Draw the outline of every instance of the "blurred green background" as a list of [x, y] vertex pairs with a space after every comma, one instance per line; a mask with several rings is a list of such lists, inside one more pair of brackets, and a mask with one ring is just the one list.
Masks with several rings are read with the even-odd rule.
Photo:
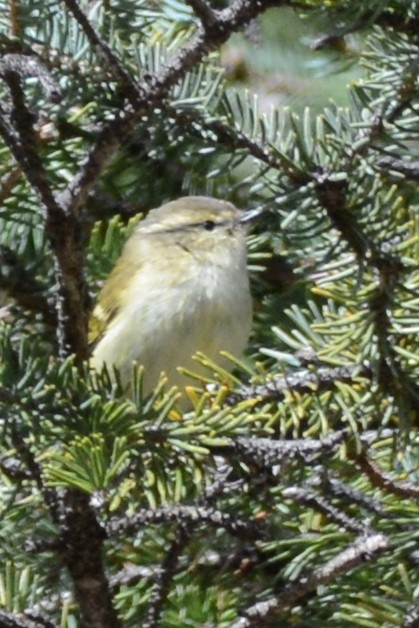
[[303, 19], [295, 12], [287, 8], [269, 10], [247, 28], [245, 34], [235, 34], [222, 49], [222, 62], [227, 71], [229, 79], [236, 88], [240, 86], [259, 95], [261, 110], [266, 111], [272, 106], [279, 108], [290, 104], [295, 111], [300, 111], [307, 105], [314, 111], [319, 111], [332, 99], [336, 104], [344, 106], [348, 101], [348, 84], [362, 75], [362, 68], [357, 64], [364, 39], [358, 35], [336, 38], [325, 48], [313, 50], [319, 39], [335, 31], [336, 26], [321, 15], [309, 20]]

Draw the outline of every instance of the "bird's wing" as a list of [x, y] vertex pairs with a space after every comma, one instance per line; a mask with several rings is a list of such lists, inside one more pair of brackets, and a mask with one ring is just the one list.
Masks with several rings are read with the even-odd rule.
[[96, 346], [112, 323], [116, 319], [121, 307], [115, 304], [121, 304], [123, 300], [123, 293], [126, 291], [130, 278], [128, 269], [119, 261], [116, 265], [101, 291], [96, 305], [89, 320], [88, 341], [91, 350]]
[[111, 310], [105, 310], [99, 302], [94, 309], [89, 320], [88, 337], [88, 343], [90, 348], [93, 349], [101, 339], [118, 313], [118, 308]]

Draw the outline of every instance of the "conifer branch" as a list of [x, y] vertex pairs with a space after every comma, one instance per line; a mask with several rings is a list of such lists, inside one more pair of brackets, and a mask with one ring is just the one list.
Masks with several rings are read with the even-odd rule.
[[60, 538], [62, 545], [62, 558], [70, 574], [83, 622], [88, 628], [119, 628], [121, 623], [113, 606], [113, 601], [109, 583], [106, 577], [103, 556], [103, 543], [106, 537], [105, 530], [99, 525], [94, 511], [89, 502], [90, 496], [82, 491], [74, 489], [69, 489], [64, 492], [60, 505]]
[[254, 437], [250, 438], [240, 437], [233, 439], [225, 446], [219, 448], [219, 452], [225, 455], [239, 457], [242, 459], [267, 469], [273, 466], [298, 457], [308, 461], [317, 456], [327, 453], [329, 454], [338, 448], [344, 440], [348, 433], [346, 430], [338, 430], [321, 439], [314, 439], [309, 438], [305, 439], [275, 440], [268, 438], [258, 438]]
[[200, 20], [204, 29], [211, 28], [217, 19], [217, 12], [212, 9], [205, 0], [186, 0], [187, 4], [192, 8], [195, 14]]
[[288, 162], [287, 165], [275, 154], [255, 139], [249, 137], [241, 131], [225, 124], [219, 119], [206, 119], [202, 112], [198, 111], [178, 111], [172, 106], [168, 105], [167, 109], [171, 116], [175, 116], [178, 121], [189, 130], [191, 134], [199, 133], [193, 128], [196, 125], [216, 135], [217, 142], [234, 151], [241, 150], [246, 151], [248, 155], [269, 166], [278, 170], [283, 169], [292, 177], [295, 173], [291, 172]]
[[123, 143], [128, 139], [141, 117], [165, 100], [171, 88], [210, 52], [228, 40], [231, 34], [247, 24], [258, 15], [271, 6], [287, 6], [290, 0], [259, 0], [255, 2], [248, 0], [234, 0], [231, 6], [217, 13], [217, 18], [213, 22], [210, 29], [200, 28], [187, 44], [157, 73], [148, 75], [136, 86], [142, 97], [134, 107], [131, 103], [120, 110], [113, 120], [104, 126], [98, 136], [96, 142], [79, 172], [60, 198], [67, 211], [77, 212], [81, 206], [112, 157]]
[[24, 171], [29, 182], [43, 205], [45, 216], [45, 229], [54, 254], [55, 269], [59, 284], [59, 294], [57, 300], [57, 307], [61, 350], [62, 354], [75, 353], [80, 360], [87, 356], [87, 342], [86, 338], [88, 307], [88, 295], [87, 286], [83, 275], [84, 259], [84, 251], [81, 239], [81, 227], [74, 213], [64, 211], [62, 206], [56, 197], [50, 185], [49, 176], [41, 159], [38, 148], [38, 141], [33, 125], [33, 117], [26, 105], [20, 81], [19, 71], [13, 66], [8, 65], [0, 72], [9, 89], [12, 103], [12, 112], [9, 117], [2, 111], [0, 117], [0, 131], [14, 156]]
[[75, 489], [68, 489], [60, 492], [44, 486], [42, 472], [30, 448], [15, 428], [13, 432], [13, 443], [31, 475], [40, 489], [53, 521], [59, 528], [59, 538], [54, 543], [71, 576], [76, 598], [84, 624], [90, 628], [119, 628], [120, 623], [113, 605], [112, 597], [103, 562], [103, 544], [106, 535], [104, 530], [99, 524], [94, 511], [89, 502], [90, 498], [88, 494]]
[[51, 518], [56, 524], [58, 519], [57, 495], [54, 489], [45, 487], [43, 480], [42, 471], [31, 448], [19, 432], [18, 426], [15, 421], [11, 428], [12, 436], [12, 442], [17, 454], [22, 462], [26, 467], [30, 475], [31, 480], [36, 484], [51, 515]]
[[[409, 596], [417, 564], [411, 549], [419, 492], [414, 482], [399, 481], [393, 466], [395, 452], [414, 469], [418, 437], [412, 428], [406, 453], [399, 435], [402, 411], [410, 422], [419, 405], [415, 351], [418, 313], [414, 182], [418, 180], [416, 161], [408, 161], [417, 128], [417, 49], [415, 1], [390, 0], [387, 12], [376, 11], [413, 39], [393, 31], [371, 36], [367, 45], [365, 82], [357, 86], [347, 112], [329, 110], [315, 120], [290, 118], [260, 120], [250, 101], [239, 99], [223, 119], [206, 99], [208, 78], [203, 59], [235, 30], [268, 6], [292, 6], [311, 13], [312, 4], [298, 1], [231, 0], [227, 10], [212, 0], [185, 0], [197, 29], [189, 42], [159, 70], [137, 81], [128, 64], [137, 62], [131, 17], [149, 34], [149, 15], [160, 15], [165, 26], [172, 3], [125, 3], [128, 12], [115, 15], [116, 30], [107, 29], [113, 18], [111, 2], [104, 0], [104, 32], [87, 18], [90, 7], [84, 0], [63, 0], [67, 30], [52, 43], [44, 37], [50, 29], [34, 23], [42, 55], [12, 55], [24, 45], [5, 38], [9, 55], [0, 60], [0, 73], [9, 91], [0, 106], [0, 128], [13, 157], [6, 150], [2, 172], [6, 172], [0, 190], [1, 222], [11, 220], [0, 249], [0, 283], [16, 301], [16, 328], [10, 329], [7, 300], [0, 327], [0, 420], [4, 438], [0, 467], [2, 482], [3, 564], [12, 556], [6, 537], [10, 534], [16, 556], [0, 573], [30, 585], [16, 591], [19, 605], [45, 606], [55, 621], [60, 622], [61, 583], [47, 577], [66, 566], [82, 623], [90, 628], [114, 628], [145, 615], [148, 628], [170, 621], [194, 622], [195, 592], [205, 596], [201, 623], [215, 621], [212, 610], [224, 596], [230, 613], [247, 608], [235, 627], [286, 623], [296, 607], [299, 622], [332, 622], [336, 607], [361, 591], [367, 604], [353, 609], [354, 621], [379, 624], [382, 576], [402, 578], [404, 586], [387, 590], [385, 618], [403, 618], [405, 628], [417, 625], [419, 613]], [[145, 180], [155, 158], [182, 145], [173, 131], [180, 130], [197, 145], [226, 148], [234, 165], [247, 155], [258, 161], [255, 171], [237, 183], [250, 205], [261, 185], [274, 209], [256, 246], [276, 246], [281, 235], [269, 230], [290, 210], [290, 237], [285, 248], [298, 258], [294, 237], [300, 233], [310, 269], [320, 263], [331, 288], [328, 302], [296, 298], [292, 307], [294, 329], [284, 328], [282, 338], [295, 348], [304, 340], [346, 367], [333, 367], [297, 350], [286, 376], [268, 362], [271, 379], [231, 394], [231, 404], [246, 401], [234, 409], [205, 406], [210, 394], [178, 425], [168, 415], [171, 396], [161, 391], [141, 402], [120, 403], [119, 390], [103, 377], [96, 380], [67, 362], [48, 358], [49, 338], [29, 338], [43, 326], [29, 326], [18, 307], [47, 316], [48, 300], [37, 300], [37, 276], [31, 273], [30, 246], [13, 249], [15, 238], [32, 236], [33, 208], [22, 173], [41, 199], [59, 283], [74, 286], [79, 298], [59, 288], [61, 348], [82, 352], [87, 301], [82, 275], [86, 229], [95, 218], [88, 195], [122, 145], [140, 149], [137, 172], [123, 160], [112, 163], [116, 178], [106, 178], [98, 200], [136, 178], [129, 190], [146, 191], [127, 211], [145, 206], [155, 186]], [[47, 142], [43, 142], [29, 104], [39, 92], [26, 77], [35, 77], [44, 98], [56, 99], [48, 72], [36, 62], [50, 58], [68, 91], [68, 109], [50, 124]], [[114, 253], [124, 230], [115, 222], [105, 233], [95, 231], [90, 251], [100, 256], [88, 270], [100, 274], [108, 249]], [[176, 193], [186, 165], [199, 177], [201, 165], [187, 149], [179, 166], [170, 154], [163, 171], [176, 170], [162, 194]], [[10, 628], [53, 628], [41, 617], [0, 611], [0, 624]], [[12, 1], [12, 28], [24, 42], [33, 18], [31, 9]], [[255, 322], [255, 345], [267, 338], [262, 328], [283, 314], [268, 296], [267, 309]], [[131, 572], [130, 539], [157, 525], [157, 536], [144, 534], [142, 552]], [[318, 511], [314, 539], [294, 524], [308, 509]], [[149, 489], [176, 502], [160, 508], [142, 508]], [[198, 94], [200, 105], [171, 102], [171, 90], [181, 82], [184, 95]], [[312, 567], [279, 588], [278, 583], [311, 553]], [[144, 39], [138, 59], [151, 66], [159, 51]], [[60, 194], [55, 187], [53, 169], [72, 183]], [[133, 587], [118, 597], [118, 617], [112, 600], [117, 586]], [[374, 528], [386, 531], [386, 536], [369, 530], [363, 519], [372, 515]], [[347, 1], [334, 24], [345, 27]], [[69, 484], [95, 491], [93, 498], [80, 490], [60, 488]], [[89, 46], [106, 65], [92, 66]], [[163, 548], [159, 563], [153, 556], [158, 538]], [[331, 587], [329, 598], [315, 591], [324, 584]], [[138, 468], [148, 474], [146, 487], [139, 482]], [[104, 560], [117, 575], [108, 581]], [[173, 142], [158, 135], [168, 129], [173, 132]], [[150, 120], [149, 135], [137, 136]], [[97, 92], [88, 81], [97, 73]], [[225, 179], [214, 175], [215, 190]], [[343, 530], [329, 538], [329, 527]], [[67, 37], [75, 26], [78, 41]], [[126, 504], [134, 516], [122, 517]], [[379, 424], [378, 430], [365, 431], [365, 426]], [[203, 555], [201, 539], [211, 546]], [[44, 2], [54, 25], [59, 22]], [[73, 67], [70, 50], [79, 53]], [[348, 533], [357, 540], [346, 547]], [[111, 49], [113, 35], [120, 51]], [[93, 147], [85, 160], [85, 145]], [[397, 564], [403, 555], [403, 574]]]
[[356, 541], [312, 573], [299, 578], [297, 582], [290, 584], [277, 596], [257, 603], [245, 611], [240, 619], [235, 622], [231, 628], [255, 628], [263, 622], [267, 622], [282, 614], [299, 600], [316, 590], [320, 585], [324, 585], [332, 581], [342, 574], [344, 574], [357, 567], [365, 565], [365, 562], [374, 560], [380, 555], [391, 548], [390, 540], [382, 534], [374, 534], [366, 536], [360, 536]]
[[[22, 175], [22, 171], [20, 165], [13, 165], [8, 173], [1, 179], [0, 184], [0, 205], [3, 205], [4, 201], [8, 198], [13, 188], [18, 182]], [[6, 121], [3, 117], [3, 122], [5, 125]], [[0, 115], [0, 121], [1, 119], [1, 113]], [[1, 121], [0, 123], [0, 129], [1, 127]], [[10, 126], [9, 129], [10, 132]]]
[[365, 534], [366, 530], [365, 524], [359, 522], [355, 519], [349, 516], [331, 504], [323, 497], [301, 487], [294, 486], [286, 488], [282, 491], [283, 496], [315, 510], [323, 514], [329, 519], [346, 530], [360, 534]]
[[64, 0], [66, 5], [77, 21], [94, 48], [107, 64], [113, 76], [123, 90], [124, 95], [128, 98], [133, 107], [137, 106], [141, 106], [141, 101], [144, 95], [141, 91], [141, 88], [134, 81], [127, 72], [124, 67], [110, 47], [100, 36], [91, 24], [76, 0]]
[[387, 512], [377, 500], [346, 484], [334, 477], [329, 477], [326, 472], [320, 475], [310, 478], [308, 483], [312, 486], [321, 489], [324, 494], [342, 499], [346, 504], [351, 505], [355, 504], [359, 505], [362, 509], [367, 510], [380, 517], [386, 517], [391, 518], [392, 514]]
[[184, 525], [195, 524], [193, 525], [205, 524], [217, 528], [222, 528], [231, 534], [243, 538], [259, 538], [261, 531], [261, 527], [260, 523], [253, 521], [249, 521], [233, 517], [226, 513], [211, 507], [199, 506], [190, 506], [177, 503], [159, 507], [155, 509], [145, 509], [141, 510], [131, 517], [116, 519], [110, 521], [106, 528], [109, 536], [114, 536], [123, 532], [130, 533], [135, 533], [137, 530], [145, 525], [154, 525], [166, 523], [180, 522]]
[[41, 470], [31, 450], [16, 429], [13, 429], [13, 442], [18, 453], [30, 472], [32, 479], [36, 481], [55, 524], [59, 527], [60, 533], [59, 539], [53, 542], [71, 576], [77, 601], [84, 624], [90, 628], [118, 628], [120, 624], [112, 603], [112, 597], [106, 576], [103, 562], [102, 549], [105, 533], [98, 523], [94, 512], [89, 503], [89, 494], [73, 489], [60, 492], [44, 487]]
[[350, 365], [342, 367], [328, 367], [316, 365], [306, 369], [294, 372], [284, 376], [279, 376], [264, 384], [242, 386], [230, 396], [233, 401], [236, 395], [243, 399], [257, 398], [260, 403], [275, 400], [280, 400], [284, 398], [286, 394], [290, 392], [303, 393], [321, 392], [327, 390], [332, 390], [336, 387], [337, 383], [351, 383], [357, 379], [370, 379], [372, 375], [371, 371], [368, 366], [356, 365]]

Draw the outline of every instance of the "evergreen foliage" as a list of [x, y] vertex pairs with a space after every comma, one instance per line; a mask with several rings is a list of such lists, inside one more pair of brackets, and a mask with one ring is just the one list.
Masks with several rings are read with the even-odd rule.
[[[418, 193], [419, 168], [418, 7], [416, 0], [370, 0], [360, 3], [317, 0], [234, 0], [226, 6], [202, 0], [0, 1], [0, 502], [0, 627], [261, 626], [419, 626], [418, 581], [419, 348]], [[141, 370], [133, 370], [134, 399], [128, 401], [108, 373], [96, 376], [89, 371], [86, 328], [94, 297], [117, 257], [128, 233], [145, 212], [171, 198], [196, 192], [233, 200], [239, 207], [263, 207], [263, 217], [248, 241], [255, 301], [254, 328], [247, 356], [231, 375], [199, 355], [209, 374], [206, 385], [190, 376], [194, 410], [182, 415], [164, 378], [151, 397], [143, 397]], [[229, 85], [219, 61], [219, 47], [270, 7], [287, 7], [325, 26], [315, 47], [340, 49], [346, 67], [345, 38], [361, 32], [359, 61], [364, 75], [350, 86], [348, 107], [330, 104], [320, 113], [287, 109], [260, 110], [257, 97]]]

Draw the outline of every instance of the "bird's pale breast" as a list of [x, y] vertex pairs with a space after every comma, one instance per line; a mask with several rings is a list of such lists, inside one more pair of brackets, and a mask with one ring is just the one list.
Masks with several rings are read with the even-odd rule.
[[[190, 256], [186, 256], [183, 265], [177, 260], [178, 271], [174, 277], [172, 266], [168, 264], [156, 274], [152, 261], [148, 272], [146, 265], [133, 279], [129, 291], [129, 297], [93, 352], [93, 364], [98, 367], [104, 362], [115, 365], [120, 371], [122, 381], [128, 383], [131, 376], [131, 365], [134, 361], [144, 366], [144, 387], [147, 394], [154, 388], [163, 369], [169, 379], [170, 384], [184, 386], [188, 380], [176, 370], [180, 365], [199, 373], [200, 367], [191, 357], [198, 351], [222, 365], [223, 360], [218, 352], [225, 351], [240, 357], [246, 345], [251, 325], [251, 300], [245, 263], [245, 251], [243, 247], [243, 255], [219, 264], [204, 263]], [[116, 345], [119, 352], [115, 356]]]

